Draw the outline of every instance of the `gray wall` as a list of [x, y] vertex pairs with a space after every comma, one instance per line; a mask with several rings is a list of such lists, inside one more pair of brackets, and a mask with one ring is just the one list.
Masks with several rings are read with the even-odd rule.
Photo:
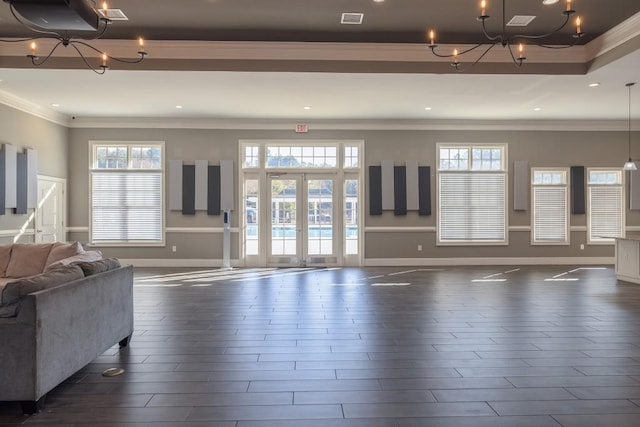
[[[475, 143], [479, 142], [508, 143], [508, 157], [510, 170], [515, 160], [528, 160], [530, 167], [566, 167], [575, 165], [589, 167], [621, 167], [627, 156], [627, 132], [521, 131], [342, 131], [338, 130], [314, 131], [302, 136], [291, 131], [257, 130], [153, 129], [87, 129], [75, 128], [70, 130], [69, 175], [69, 224], [73, 227], [88, 227], [88, 140], [137, 141], [166, 141], [166, 160], [177, 159], [192, 160], [201, 159], [216, 162], [222, 159], [233, 159], [238, 166], [238, 141], [244, 139], [286, 139], [290, 140], [333, 139], [365, 140], [365, 166], [379, 165], [381, 160], [392, 159], [401, 164], [408, 159], [418, 159], [421, 165], [432, 166], [432, 195], [435, 196], [436, 142]], [[366, 235], [365, 258], [535, 257], [612, 257], [614, 252], [612, 246], [587, 246], [580, 251], [580, 243], [586, 243], [585, 232], [572, 231], [571, 246], [531, 246], [529, 232], [515, 231], [510, 233], [510, 246], [484, 247], [435, 247], [435, 232], [392, 233], [370, 232]], [[181, 233], [168, 233], [166, 248], [104, 248], [103, 253], [126, 258], [221, 258], [222, 236], [217, 234], [202, 235]], [[402, 217], [386, 211], [382, 216], [368, 217], [368, 204], [364, 205], [366, 227], [436, 227], [436, 204], [432, 201], [434, 215], [420, 218], [414, 211]], [[179, 213], [167, 211], [166, 227], [222, 227], [222, 218], [200, 212], [193, 216], [184, 216]], [[530, 212], [514, 212], [512, 208], [513, 180], [509, 175], [509, 226], [530, 226]], [[627, 225], [640, 227], [640, 213], [627, 211]], [[586, 215], [572, 215], [570, 221], [571, 226], [586, 226]], [[89, 238], [86, 232], [70, 233], [70, 239], [85, 241]], [[233, 235], [232, 257], [237, 258], [237, 235]], [[236, 212], [232, 218], [233, 227], [238, 224]], [[176, 253], [170, 252], [173, 245], [179, 247]], [[417, 252], [417, 244], [423, 245], [423, 251]]]
[[[20, 153], [25, 148], [32, 148], [38, 150], [38, 174], [61, 178], [67, 178], [68, 164], [68, 144], [69, 132], [68, 128], [20, 111], [5, 105], [0, 104], [0, 143], [8, 143], [14, 145]], [[17, 215], [13, 213], [13, 209], [7, 209], [0, 218], [0, 243], [13, 243], [13, 236], [7, 234], [7, 230], [14, 230], [22, 228], [26, 222], [29, 229], [33, 229], [33, 221], [27, 222], [33, 210], [29, 210], [26, 215]], [[33, 242], [33, 233], [22, 237], [21, 241]]]

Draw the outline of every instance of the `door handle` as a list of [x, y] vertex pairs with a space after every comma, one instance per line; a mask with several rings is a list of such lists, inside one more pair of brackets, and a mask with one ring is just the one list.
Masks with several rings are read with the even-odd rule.
[[37, 229], [36, 232], [41, 233], [44, 231], [40, 229]]

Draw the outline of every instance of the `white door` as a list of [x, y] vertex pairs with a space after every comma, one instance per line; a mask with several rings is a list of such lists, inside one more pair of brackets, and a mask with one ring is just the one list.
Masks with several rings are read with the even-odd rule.
[[268, 182], [269, 207], [268, 256], [268, 266], [305, 266], [336, 265], [339, 261], [337, 256], [339, 228], [335, 208], [334, 177], [306, 174], [288, 174], [270, 176]]
[[61, 179], [38, 176], [37, 185], [38, 203], [36, 211], [36, 220], [35, 243], [50, 243], [66, 240], [65, 225], [65, 214], [64, 210], [65, 202], [65, 191], [66, 181]]

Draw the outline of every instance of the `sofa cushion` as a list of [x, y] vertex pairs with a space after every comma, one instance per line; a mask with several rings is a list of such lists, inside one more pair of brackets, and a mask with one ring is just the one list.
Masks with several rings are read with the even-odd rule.
[[7, 245], [0, 245], [0, 277], [6, 277], [6, 270], [10, 260], [10, 256], [13, 244]]
[[79, 254], [75, 255], [71, 257], [65, 258], [55, 262], [49, 265], [45, 268], [45, 272], [65, 266], [73, 263], [82, 262], [96, 261], [102, 259], [102, 253], [99, 251], [86, 251]]
[[0, 305], [8, 305], [18, 302], [21, 297], [28, 294], [45, 289], [51, 288], [59, 285], [79, 279], [84, 278], [84, 274], [80, 268], [76, 266], [69, 266], [54, 270], [34, 276], [20, 279], [7, 283], [4, 287], [0, 296]]
[[84, 252], [82, 245], [78, 242], [68, 243], [62, 243], [58, 242], [54, 243], [48, 256], [45, 264], [45, 268], [49, 265], [60, 260], [74, 256]]
[[39, 274], [43, 272], [47, 258], [52, 247], [52, 244], [25, 244], [15, 243], [12, 248], [10, 260], [6, 272], [6, 277], [18, 278], [31, 276]]
[[5, 305], [0, 305], [0, 318], [3, 318], [16, 317], [17, 315], [18, 310], [19, 306], [19, 302], [16, 302], [11, 304]]
[[78, 266], [82, 269], [85, 276], [89, 276], [100, 273], [106, 271], [115, 269], [121, 267], [120, 261], [116, 258], [109, 258], [90, 262], [81, 262], [73, 264]]

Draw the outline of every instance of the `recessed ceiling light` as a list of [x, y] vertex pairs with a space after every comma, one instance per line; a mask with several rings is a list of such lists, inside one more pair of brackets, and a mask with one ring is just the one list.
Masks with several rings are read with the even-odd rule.
[[424, 109], [427, 111], [431, 111], [432, 109], [432, 107], [425, 107]]
[[555, 4], [559, 2], [559, 0], [543, 0], [543, 5], [551, 5]]
[[532, 110], [536, 111], [540, 111], [543, 110], [539, 107], [536, 107]]
[[587, 86], [594, 88], [592, 87], [596, 87], [600, 86], [600, 83], [598, 82], [592, 82], [594, 83], [591, 83]]
[[181, 105], [176, 105], [175, 108], [177, 109], [181, 109], [184, 107]]
[[374, 2], [379, 3], [384, 2], [384, 0], [373, 0]]
[[312, 107], [310, 106], [304, 106], [303, 109], [306, 110], [311, 110]]
[[60, 104], [56, 103], [52, 103], [51, 106], [54, 107], [60, 107]]

